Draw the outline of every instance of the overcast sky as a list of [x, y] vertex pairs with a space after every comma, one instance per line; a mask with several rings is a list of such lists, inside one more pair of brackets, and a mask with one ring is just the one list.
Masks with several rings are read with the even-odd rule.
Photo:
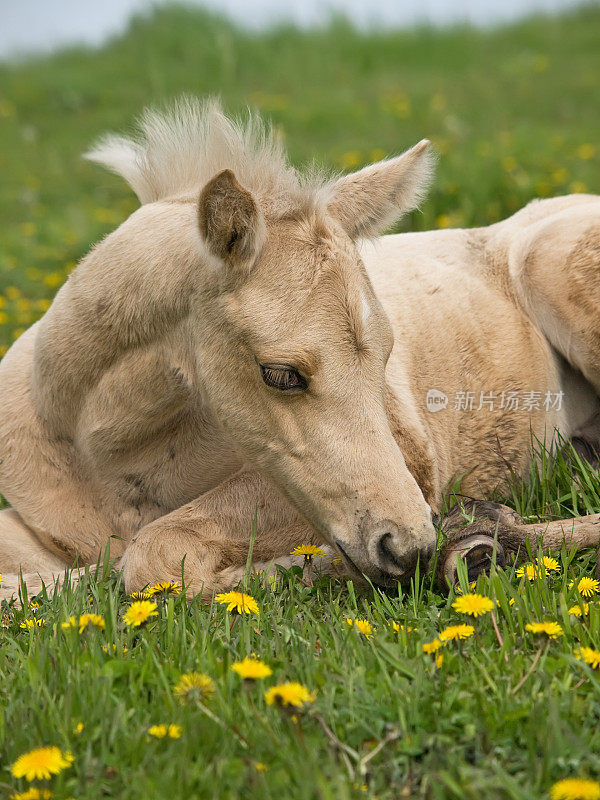
[[[359, 25], [405, 26], [425, 21], [443, 25], [450, 22], [467, 20], [479, 25], [486, 25], [509, 20], [537, 10], [554, 11], [578, 4], [582, 0], [375, 0], [259, 0], [188, 0], [189, 4], [202, 5], [225, 12], [240, 24], [259, 28], [282, 19], [291, 19], [301, 25], [309, 25], [325, 20], [331, 10], [342, 11]], [[101, 44], [105, 39], [122, 31], [133, 13], [148, 11], [155, 5], [170, 0], [0, 0], [0, 57], [53, 49], [58, 46], [72, 43]]]

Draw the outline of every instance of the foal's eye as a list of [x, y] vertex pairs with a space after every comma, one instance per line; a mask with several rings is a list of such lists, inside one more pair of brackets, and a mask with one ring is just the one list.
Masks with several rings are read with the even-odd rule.
[[307, 389], [307, 381], [299, 372], [289, 365], [266, 365], [260, 364], [260, 369], [263, 380], [265, 384], [280, 391], [289, 392], [299, 392]]

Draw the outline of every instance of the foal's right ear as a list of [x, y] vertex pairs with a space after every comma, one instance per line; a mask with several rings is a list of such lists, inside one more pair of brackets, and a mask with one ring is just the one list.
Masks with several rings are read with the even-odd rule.
[[265, 235], [265, 225], [263, 217], [251, 193], [239, 184], [231, 170], [226, 169], [214, 176], [203, 189], [200, 195], [198, 209], [198, 216], [200, 232], [212, 254], [229, 265], [250, 267], [264, 243]]

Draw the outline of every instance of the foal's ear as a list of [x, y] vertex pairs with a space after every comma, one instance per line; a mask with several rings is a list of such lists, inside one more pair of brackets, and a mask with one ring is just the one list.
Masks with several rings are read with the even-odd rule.
[[351, 238], [375, 236], [383, 232], [404, 213], [415, 208], [426, 195], [433, 172], [433, 158], [430, 151], [430, 142], [425, 139], [403, 154], [395, 158], [378, 162], [339, 179], [332, 187], [332, 195], [328, 205], [329, 213], [338, 220]]
[[250, 266], [264, 243], [265, 233], [265, 225], [263, 217], [251, 193], [239, 184], [231, 170], [227, 169], [214, 176], [205, 186], [200, 195], [198, 209], [198, 216], [200, 232], [213, 255], [231, 265]]

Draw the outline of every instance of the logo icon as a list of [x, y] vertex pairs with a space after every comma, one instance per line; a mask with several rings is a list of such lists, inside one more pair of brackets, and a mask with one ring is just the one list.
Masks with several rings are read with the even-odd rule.
[[426, 404], [428, 411], [435, 413], [445, 409], [448, 404], [448, 398], [446, 394], [439, 390], [435, 389], [428, 389], [426, 396]]

